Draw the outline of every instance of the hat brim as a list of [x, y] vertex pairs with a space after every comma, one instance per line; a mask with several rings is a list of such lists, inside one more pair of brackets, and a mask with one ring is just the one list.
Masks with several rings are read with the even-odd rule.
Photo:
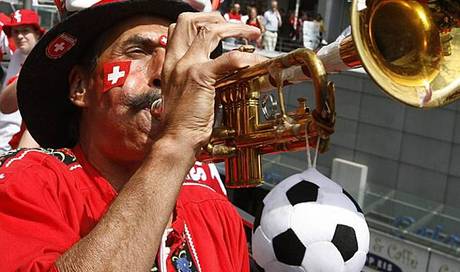
[[40, 32], [40, 36], [41, 36], [45, 33], [45, 29], [44, 29], [39, 25], [35, 23], [16, 23], [12, 24], [5, 24], [2, 29], [5, 34], [7, 37], [11, 37], [11, 30], [13, 27], [22, 26], [27, 26], [27, 25], [31, 26]]
[[[46, 33], [37, 44], [27, 58], [20, 72], [17, 89], [18, 104], [23, 120], [34, 139], [43, 147], [59, 148], [64, 147], [73, 147], [76, 143], [73, 134], [71, 123], [78, 110], [68, 99], [69, 86], [68, 77], [71, 70], [79, 61], [87, 49], [93, 46], [99, 35], [119, 22], [138, 14], [147, 14], [168, 19], [172, 22], [176, 21], [179, 14], [183, 12], [195, 12], [190, 6], [179, 0], [128, 0], [101, 5], [88, 8], [71, 15]], [[59, 58], [50, 58], [47, 54], [47, 46], [64, 33], [76, 39], [73, 47]]]

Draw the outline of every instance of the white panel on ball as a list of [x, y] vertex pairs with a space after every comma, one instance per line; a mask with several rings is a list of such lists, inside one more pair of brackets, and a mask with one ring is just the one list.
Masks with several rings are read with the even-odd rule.
[[317, 169], [313, 168], [311, 168], [301, 173], [300, 175], [303, 179], [314, 183], [318, 185], [322, 188], [324, 187], [325, 188], [330, 191], [341, 192], [343, 188], [332, 180], [320, 173]]
[[252, 247], [260, 250], [253, 251], [253, 255], [254, 259], [256, 259], [258, 264], [263, 267], [266, 267], [269, 262], [273, 262], [275, 260], [274, 256], [275, 256], [272, 245], [271, 240], [272, 239], [267, 238], [263, 232], [261, 228], [257, 228], [252, 238]]
[[323, 188], [320, 188], [318, 198], [318, 202], [321, 204], [335, 206], [347, 209], [354, 212], [358, 212], [353, 202], [345, 195], [341, 192], [340, 193], [340, 194], [326, 190], [323, 190]]
[[366, 253], [361, 251], [358, 251], [353, 257], [353, 258], [346, 262], [345, 265], [345, 271], [359, 271], [363, 268], [363, 264], [365, 264], [366, 260]]
[[[277, 235], [285, 231], [290, 227], [291, 223], [291, 217], [293, 213], [293, 207], [288, 205], [266, 211], [265, 208], [262, 214], [261, 221], [260, 225], [264, 233], [269, 239], [273, 239]], [[273, 221], [273, 218], [277, 218], [276, 222]]]
[[334, 218], [335, 214], [333, 213], [334, 207], [313, 203], [303, 203], [295, 206], [294, 209], [294, 214], [292, 217], [292, 228], [302, 242], [308, 247], [312, 243], [320, 241], [331, 241], [338, 221]]
[[307, 249], [302, 265], [308, 272], [344, 272], [344, 262], [340, 253], [332, 243], [322, 241], [324, 242], [317, 242], [310, 245]]

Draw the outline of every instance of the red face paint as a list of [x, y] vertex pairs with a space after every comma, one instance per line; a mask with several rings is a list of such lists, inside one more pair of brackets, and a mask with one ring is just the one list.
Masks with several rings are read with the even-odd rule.
[[104, 63], [103, 67], [104, 71], [103, 93], [104, 93], [111, 89], [115, 87], [123, 86], [125, 81], [128, 76], [130, 69], [131, 61], [121, 61], [117, 62]]
[[167, 35], [161, 35], [159, 41], [160, 41], [160, 45], [165, 48], [166, 48], [168, 40], [168, 39]]

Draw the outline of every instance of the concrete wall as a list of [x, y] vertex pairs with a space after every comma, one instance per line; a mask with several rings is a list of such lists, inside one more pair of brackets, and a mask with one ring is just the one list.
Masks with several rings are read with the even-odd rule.
[[318, 3], [318, 13], [322, 14], [324, 21], [326, 31], [325, 32], [324, 39], [330, 42], [334, 41], [346, 27], [350, 25], [350, 13], [351, 3], [349, 3], [344, 0], [336, 1], [338, 0], [319, 0]]
[[[331, 150], [319, 157], [318, 167], [324, 174], [329, 175], [333, 158], [337, 157], [367, 165], [369, 169], [368, 176], [368, 183], [380, 185], [400, 191], [410, 193], [422, 198], [435, 201], [460, 208], [460, 101], [443, 108], [430, 110], [421, 110], [408, 107], [392, 100], [377, 87], [365, 73], [349, 72], [329, 77], [336, 85], [337, 116], [336, 131], [332, 138]], [[306, 156], [304, 152], [285, 154], [276, 158], [276, 165], [285, 165], [278, 168], [277, 174], [284, 177], [293, 173], [300, 169], [305, 169]], [[296, 100], [299, 96], [307, 94], [308, 100], [313, 101], [311, 81], [288, 87], [288, 103], [291, 107], [296, 105]], [[276, 157], [266, 156], [266, 160], [270, 161]]]

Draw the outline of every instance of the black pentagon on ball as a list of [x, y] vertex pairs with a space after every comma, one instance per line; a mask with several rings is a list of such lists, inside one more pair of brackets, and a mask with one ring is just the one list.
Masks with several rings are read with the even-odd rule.
[[296, 184], [289, 189], [286, 193], [286, 195], [289, 201], [293, 206], [300, 203], [310, 202], [314, 202], [317, 200], [318, 194], [319, 186], [313, 183], [308, 181], [302, 180], [302, 181]]
[[274, 252], [277, 260], [282, 263], [295, 266], [300, 266], [304, 257], [306, 251], [306, 247], [302, 243], [292, 229], [288, 229], [288, 230], [274, 237], [272, 241], [273, 245]]
[[260, 225], [260, 222], [262, 214], [264, 208], [264, 204], [263, 202], [259, 205], [258, 206], [256, 210], [255, 217], [255, 218], [253, 226], [253, 234]]
[[363, 212], [360, 206], [359, 205], [351, 195], [344, 189], [342, 189], [343, 193], [344, 194], [351, 200], [355, 207], [358, 212], [363, 213]]
[[342, 256], [344, 261], [346, 262], [351, 259], [358, 250], [358, 245], [355, 230], [349, 226], [338, 224], [336, 227], [334, 235], [332, 241], [331, 241], [336, 247]]

